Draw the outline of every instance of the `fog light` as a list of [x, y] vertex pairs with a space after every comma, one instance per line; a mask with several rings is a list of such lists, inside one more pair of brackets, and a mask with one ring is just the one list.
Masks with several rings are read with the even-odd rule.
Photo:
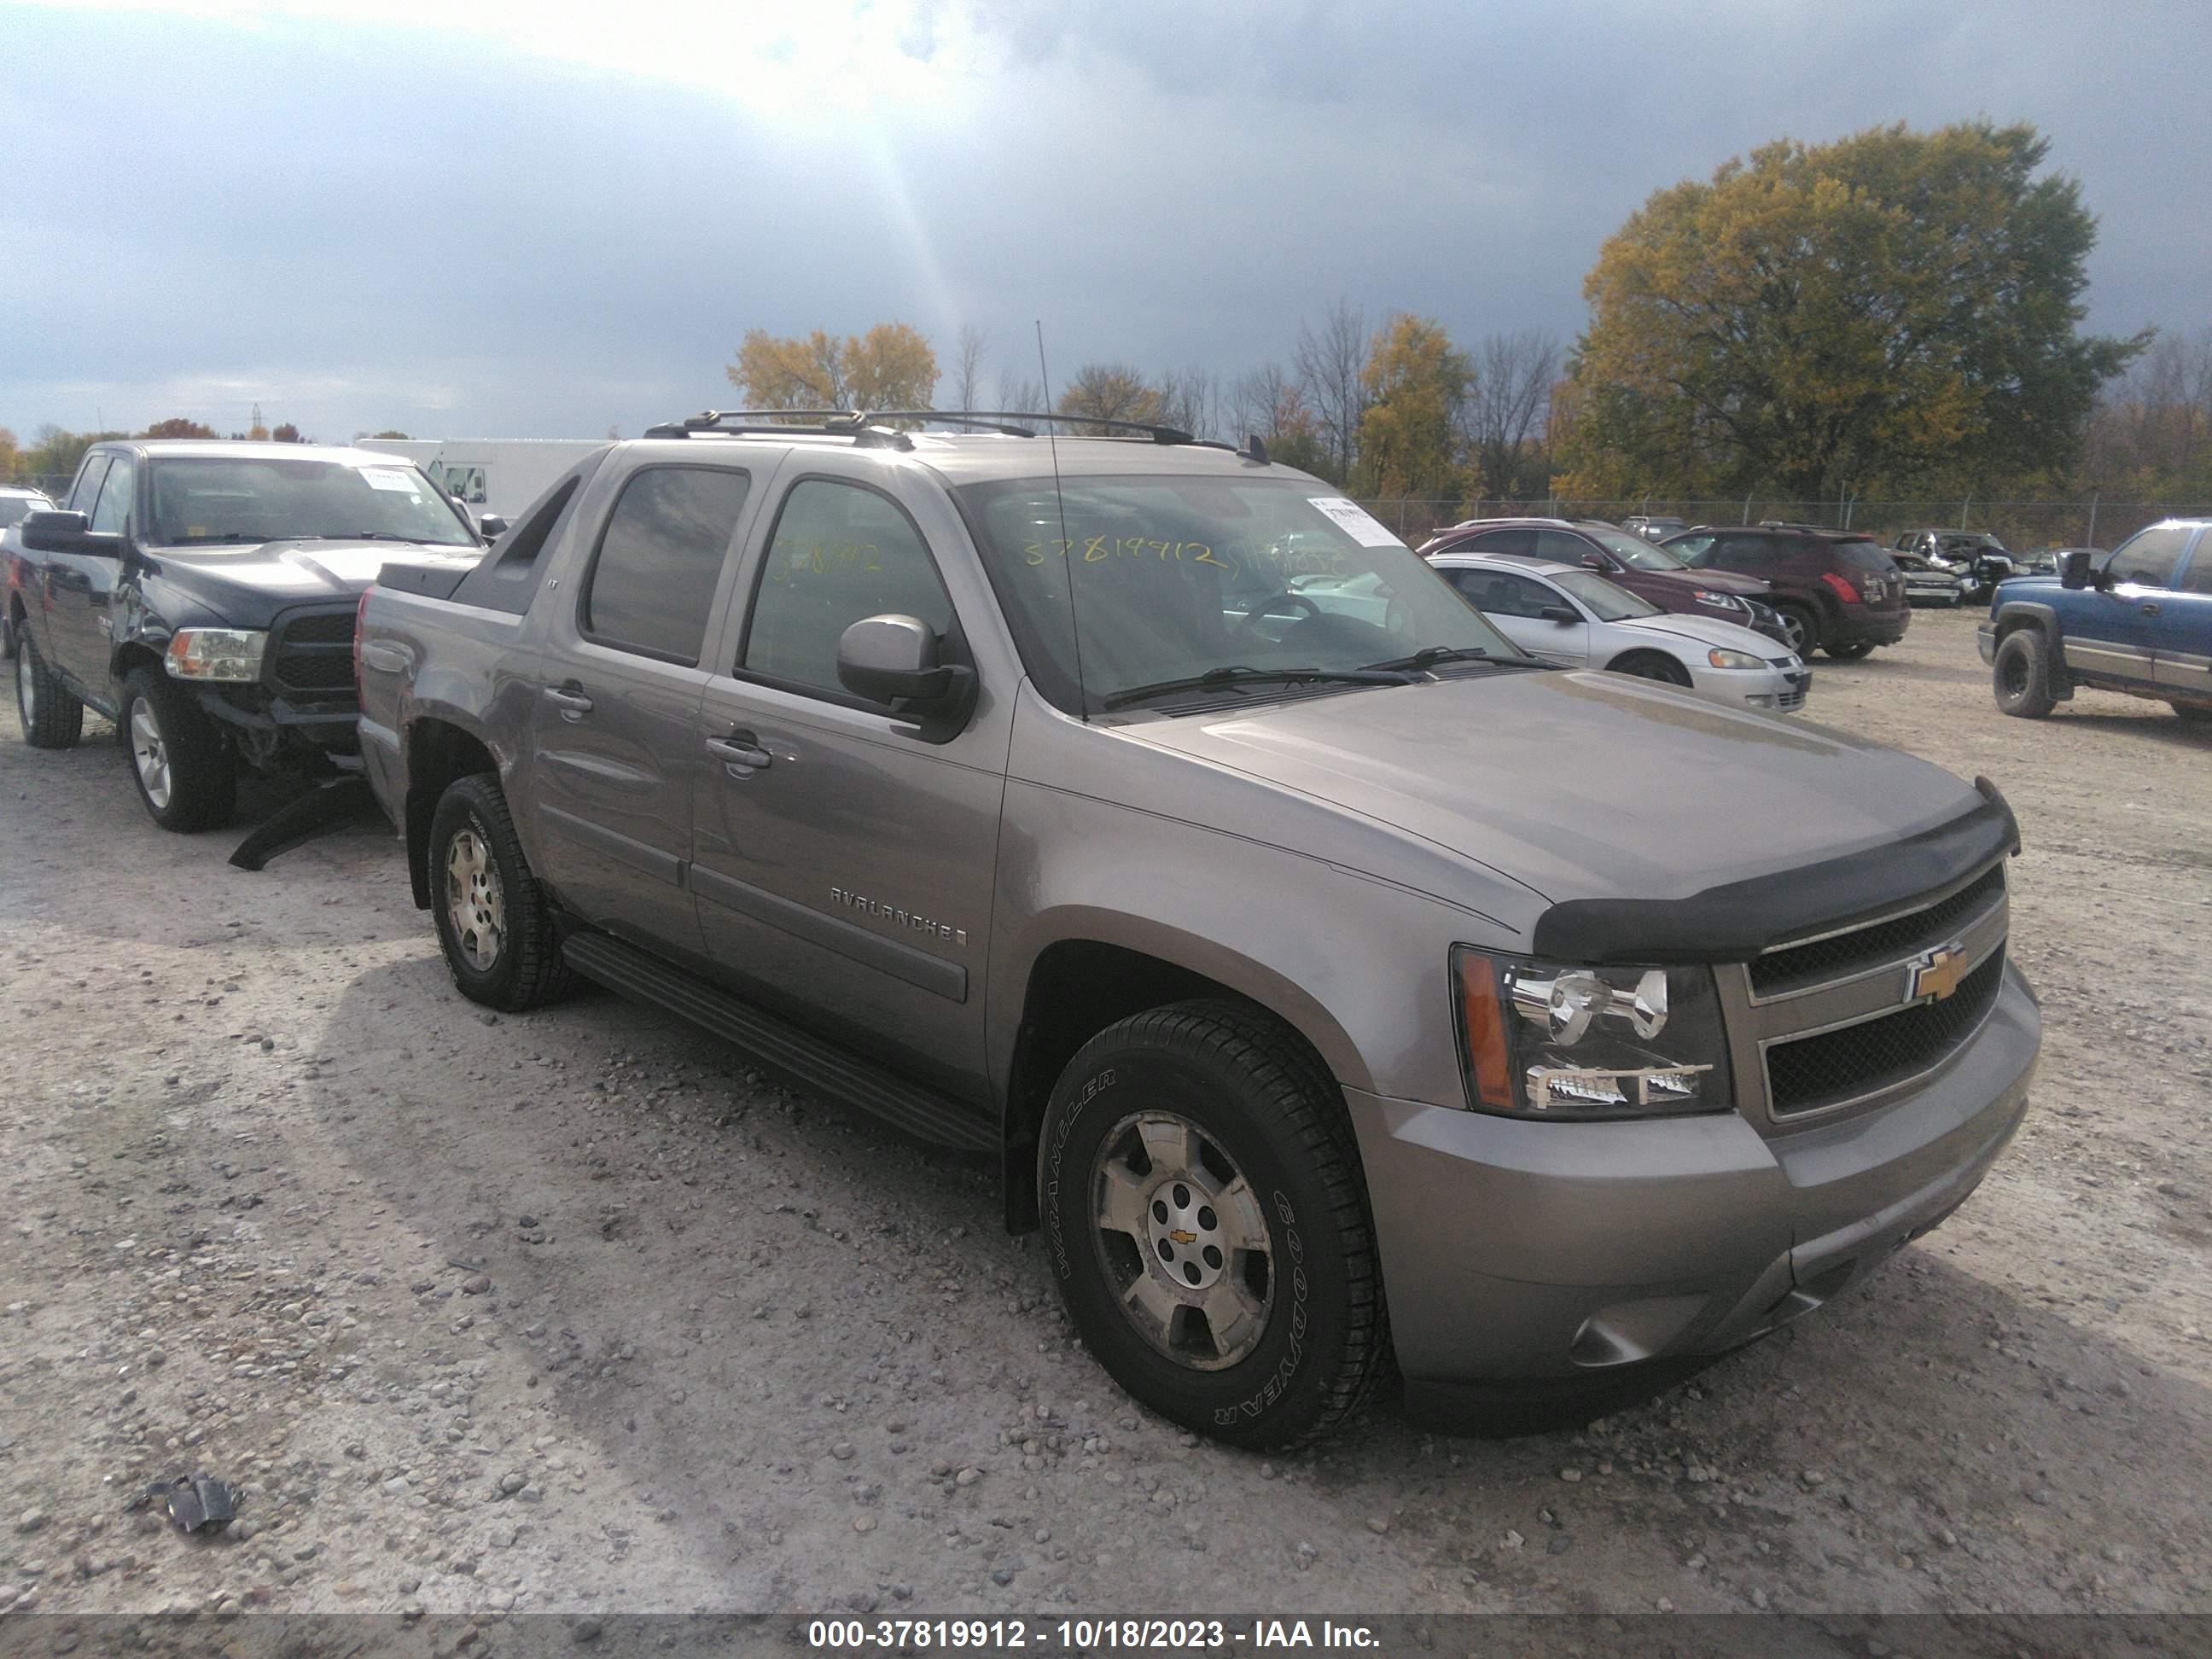
[[1771, 708], [1774, 706], [1776, 700], [1772, 695], [1761, 694], [1747, 696], [1745, 700], [1748, 706], [1761, 708]]

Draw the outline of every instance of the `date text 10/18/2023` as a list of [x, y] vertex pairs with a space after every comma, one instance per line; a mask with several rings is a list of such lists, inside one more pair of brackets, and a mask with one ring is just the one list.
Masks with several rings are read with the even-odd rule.
[[1243, 1619], [880, 1619], [812, 1620], [808, 1627], [809, 1647], [830, 1650], [1021, 1650], [1043, 1653], [1316, 1649], [1375, 1650], [1382, 1644], [1375, 1631], [1361, 1624], [1326, 1620], [1246, 1618]]

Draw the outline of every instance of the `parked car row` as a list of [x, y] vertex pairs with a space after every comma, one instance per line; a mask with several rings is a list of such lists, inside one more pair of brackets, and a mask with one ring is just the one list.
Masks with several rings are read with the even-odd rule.
[[1122, 1389], [1168, 1419], [1242, 1445], [1291, 1447], [1328, 1434], [1395, 1370], [1414, 1413], [1465, 1425], [1510, 1404], [1591, 1411], [1842, 1297], [1973, 1191], [2025, 1114], [2040, 1017], [2008, 951], [2008, 862], [2019, 828], [1994, 785], [1777, 716], [1806, 685], [1803, 654], [1780, 643], [1803, 559], [1850, 587], [1832, 599], [1903, 631], [1902, 595], [1848, 541], [1762, 530], [1777, 574], [1705, 570], [1620, 532], [1518, 521], [1528, 539], [1416, 553], [1319, 478], [1160, 428], [1045, 442], [988, 416], [946, 434], [913, 415], [785, 424], [706, 414], [581, 457], [491, 546], [418, 472], [363, 452], [118, 444], [90, 455], [64, 510], [5, 532], [27, 645], [18, 690], [34, 743], [73, 736], [85, 703], [118, 714], [149, 810], [176, 828], [216, 817], [216, 760], [358, 765], [404, 842], [411, 888], [461, 994], [518, 1013], [590, 980], [670, 1010], [914, 1136], [996, 1160], [1011, 1230], [1037, 1230], [1075, 1330]]

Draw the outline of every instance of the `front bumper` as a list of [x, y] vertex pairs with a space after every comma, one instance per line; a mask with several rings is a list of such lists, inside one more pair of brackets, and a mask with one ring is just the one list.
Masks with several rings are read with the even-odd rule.
[[1909, 630], [1911, 617], [1909, 605], [1900, 604], [1894, 613], [1875, 612], [1863, 606], [1837, 606], [1837, 620], [1827, 636], [1838, 643], [1848, 645], [1870, 642], [1880, 647], [1901, 642]]
[[1787, 671], [1769, 666], [1757, 670], [1723, 670], [1689, 665], [1693, 690], [1700, 694], [1737, 706], [1771, 712], [1802, 713], [1814, 674], [1808, 665]]
[[1786, 1132], [1761, 1132], [1743, 1112], [1609, 1124], [1534, 1122], [1346, 1091], [1373, 1206], [1396, 1352], [1412, 1399], [1479, 1382], [1570, 1383], [1648, 1361], [1723, 1353], [1850, 1290], [1903, 1243], [1942, 1220], [1970, 1194], [2021, 1121], [2040, 1040], [2039, 1012], [2025, 979], [2012, 966], [1981, 1030], [1910, 1095], [1873, 1112]]

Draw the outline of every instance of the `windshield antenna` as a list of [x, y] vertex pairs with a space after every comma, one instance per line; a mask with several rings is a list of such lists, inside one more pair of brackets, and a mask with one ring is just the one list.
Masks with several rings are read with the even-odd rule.
[[[1056, 452], [1056, 422], [1045, 423], [1054, 475], [1056, 503], [1062, 536], [1064, 568], [1068, 582], [1072, 640], [1073, 644], [1080, 719], [1088, 724], [1090, 697], [1082, 667], [1076, 596], [1077, 579], [1066, 516], [1064, 495]], [[1034, 320], [1040, 362], [1041, 389], [1046, 407], [1050, 409], [1052, 402], [1041, 319]]]

